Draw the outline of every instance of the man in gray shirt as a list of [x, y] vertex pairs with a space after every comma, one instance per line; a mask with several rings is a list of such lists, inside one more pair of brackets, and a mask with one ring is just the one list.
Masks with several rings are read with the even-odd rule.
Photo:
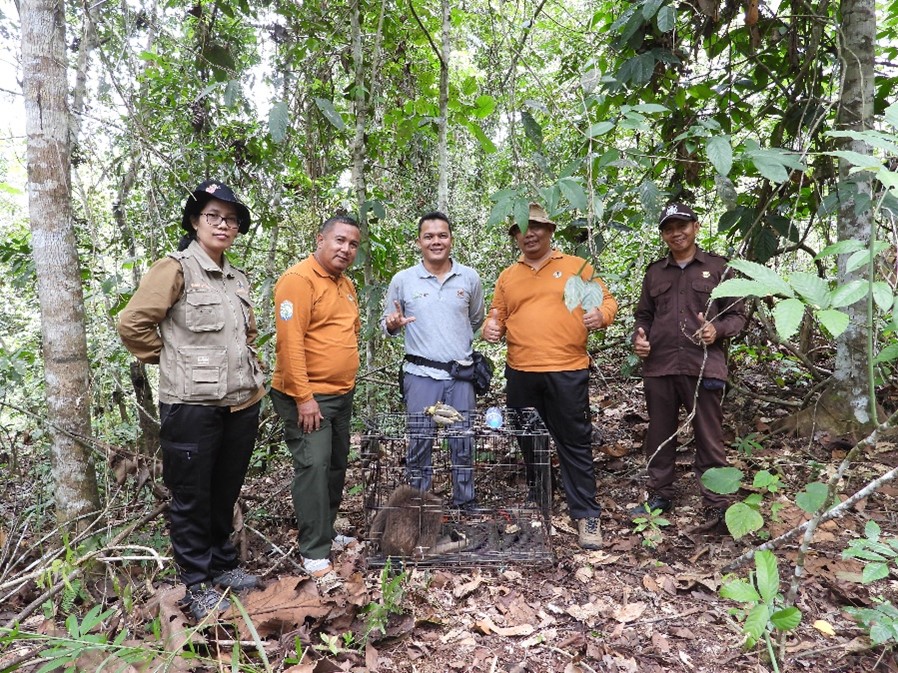
[[[441, 401], [464, 413], [475, 409], [475, 395], [472, 381], [455, 380], [448, 371], [452, 362], [471, 365], [473, 354], [473, 336], [484, 320], [484, 301], [481, 281], [476, 271], [453, 260], [450, 256], [452, 241], [451, 222], [442, 212], [430, 212], [419, 218], [417, 242], [423, 262], [399, 272], [392, 278], [387, 294], [382, 326], [387, 335], [394, 336], [405, 330], [405, 351], [403, 393], [410, 415], [411, 434], [406, 463], [407, 480], [413, 487], [429, 490], [432, 480], [432, 453], [434, 433], [422, 413], [425, 408]], [[449, 444], [453, 485], [452, 505], [465, 510], [476, 507], [473, 474], [473, 446], [470, 438], [450, 438]]]

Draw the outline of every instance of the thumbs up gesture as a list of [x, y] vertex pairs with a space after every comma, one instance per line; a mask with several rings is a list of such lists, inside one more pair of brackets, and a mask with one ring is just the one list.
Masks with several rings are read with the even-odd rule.
[[415, 317], [405, 317], [399, 301], [394, 301], [395, 310], [386, 317], [385, 324], [387, 329], [390, 334], [394, 334], [408, 324], [415, 321]]
[[643, 328], [639, 327], [637, 330], [633, 340], [634, 352], [641, 358], [646, 358], [649, 356], [651, 348], [650, 342], [647, 337]]
[[713, 344], [717, 336], [716, 328], [713, 323], [706, 320], [703, 313], [699, 312], [697, 315], [700, 327], [695, 333], [694, 338], [698, 339], [707, 346]]
[[482, 331], [482, 337], [487, 341], [491, 343], [497, 343], [501, 338], [504, 331], [500, 321], [498, 309], [493, 308], [490, 312], [488, 317], [483, 326]]

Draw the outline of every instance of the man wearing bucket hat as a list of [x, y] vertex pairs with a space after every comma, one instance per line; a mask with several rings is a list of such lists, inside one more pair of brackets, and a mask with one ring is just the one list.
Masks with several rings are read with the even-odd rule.
[[[593, 267], [581, 258], [564, 254], [552, 247], [551, 238], [556, 226], [539, 204], [530, 203], [527, 231], [523, 233], [516, 223], [508, 231], [522, 253], [517, 262], [504, 270], [498, 278], [489, 315], [481, 333], [485, 340], [496, 343], [505, 335], [507, 342], [507, 403], [509, 407], [533, 407], [538, 411], [555, 442], [561, 468], [561, 476], [571, 518], [577, 522], [580, 546], [589, 549], [601, 548], [600, 508], [597, 502], [591, 438], [592, 430], [588, 391], [589, 357], [586, 348], [588, 332], [609, 326], [616, 315], [617, 303], [602, 280], [594, 276]], [[574, 275], [600, 285], [603, 297], [601, 305], [586, 312], [579, 306], [569, 311], [564, 302], [565, 283]], [[540, 489], [542, 479], [532, 463], [536, 447], [522, 443], [531, 498], [542, 506], [546, 506]]]
[[173, 554], [186, 589], [184, 604], [197, 621], [230, 605], [219, 589], [238, 591], [256, 587], [259, 579], [239, 568], [237, 552], [230, 539], [234, 507], [244, 480], [257, 434], [260, 402], [265, 393], [262, 370], [253, 347], [257, 331], [249, 293], [250, 285], [244, 273], [231, 265], [225, 254], [239, 234], [248, 231], [251, 214], [228, 186], [217, 180], [205, 180], [190, 194], [183, 210], [181, 223], [186, 232], [177, 251], [160, 260], [149, 269], [125, 309], [119, 314], [118, 331], [124, 344], [141, 362], [159, 364], [160, 437], [164, 482], [171, 492], [169, 523]]
[[[635, 517], [646, 516], [647, 511], [669, 511], [673, 505], [679, 407], [695, 412], [692, 422], [696, 448], [694, 470], [699, 479], [706, 469], [728, 465], [723, 437], [721, 404], [727, 373], [725, 350], [726, 339], [740, 333], [746, 322], [742, 302], [731, 298], [710, 299], [711, 291], [729, 275], [726, 259], [697, 247], [696, 241], [699, 225], [695, 212], [684, 203], [671, 203], [662, 210], [659, 220], [660, 236], [669, 249], [668, 255], [649, 266], [644, 277], [640, 299], [636, 309], [633, 342], [635, 353], [641, 358], [645, 397], [650, 420], [645, 445], [648, 462], [648, 497], [630, 512]], [[699, 481], [705, 507], [703, 520], [695, 530], [714, 530], [721, 524], [728, 499], [707, 489]]]

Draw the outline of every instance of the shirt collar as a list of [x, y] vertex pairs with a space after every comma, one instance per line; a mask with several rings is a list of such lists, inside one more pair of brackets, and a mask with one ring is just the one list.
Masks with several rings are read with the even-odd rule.
[[334, 276], [325, 270], [313, 253], [309, 257], [314, 272], [319, 276], [323, 278], [327, 278], [339, 282], [343, 275], [342, 273], [336, 276]]
[[[687, 266], [695, 261], [703, 265], [706, 261], [706, 253], [697, 246], [696, 247], [696, 251], [694, 256]], [[665, 266], [679, 266], [678, 262], [673, 257], [670, 251], [665, 259]]]
[[[553, 248], [551, 249], [552, 254], [545, 260], [544, 266], [552, 260], [560, 259], [564, 256], [562, 252], [557, 249]], [[518, 263], [525, 263], [526, 258], [522, 253], [518, 258]]]
[[226, 275], [230, 272], [231, 265], [226, 255], [222, 252], [222, 266], [220, 267], [211, 259], [196, 239], [190, 242], [189, 248], [203, 269], [209, 272], [220, 272]]
[[[423, 261], [420, 261], [416, 266], [416, 272], [419, 278], [434, 278], [437, 276], [428, 270], [424, 265]], [[451, 267], [445, 278], [449, 278], [459, 272], [458, 271], [453, 259], [450, 256]]]

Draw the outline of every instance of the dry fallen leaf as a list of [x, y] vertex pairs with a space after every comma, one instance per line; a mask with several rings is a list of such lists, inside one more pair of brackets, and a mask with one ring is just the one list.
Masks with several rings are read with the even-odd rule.
[[678, 651], [678, 655], [680, 660], [690, 669], [694, 669], [694, 666], [691, 661], [691, 657], [686, 653], [682, 651]]
[[832, 637], [836, 635], [833, 627], [827, 621], [818, 619], [813, 623], [813, 627], [823, 634]]
[[581, 566], [575, 573], [575, 577], [580, 583], [586, 584], [593, 579], [594, 575], [592, 568], [585, 566]]
[[491, 631], [501, 636], [507, 637], [524, 636], [529, 636], [534, 632], [534, 628], [532, 624], [522, 624], [506, 627], [500, 627], [494, 624], [490, 618], [486, 617], [485, 619], [481, 620], [475, 625], [484, 630], [484, 633], [487, 634]]
[[612, 613], [612, 617], [616, 620], [622, 623], [628, 623], [640, 618], [645, 611], [647, 604], [643, 602], [634, 602], [623, 606]]

